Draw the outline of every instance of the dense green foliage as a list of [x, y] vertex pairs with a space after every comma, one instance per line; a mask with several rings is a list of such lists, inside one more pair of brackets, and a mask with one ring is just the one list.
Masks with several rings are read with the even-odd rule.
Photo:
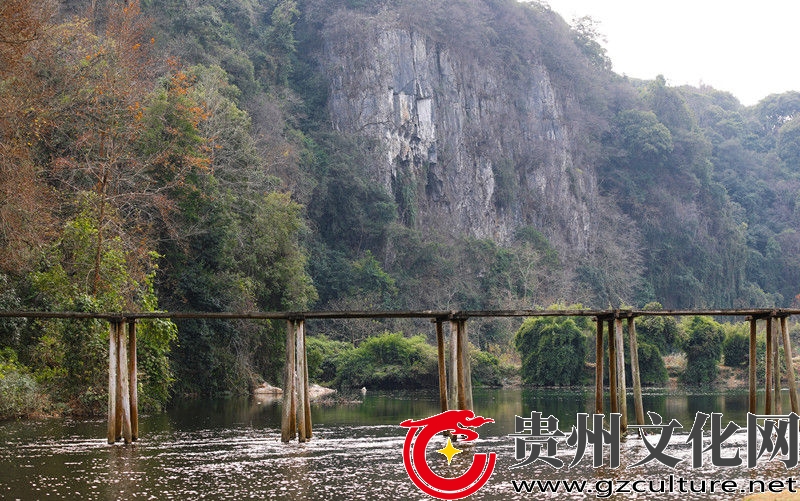
[[306, 339], [308, 372], [310, 381], [318, 383], [331, 383], [336, 379], [337, 373], [337, 367], [340, 362], [342, 354], [355, 348], [351, 344], [344, 342], [331, 340], [324, 336], [309, 336]]
[[[640, 383], [645, 386], [657, 386], [667, 384], [669, 377], [661, 351], [657, 346], [646, 342], [639, 342], [637, 352], [640, 371]], [[632, 372], [629, 353], [626, 351], [625, 355], [626, 367], [626, 380], [629, 388], [633, 386], [632, 377]]]
[[[347, 342], [330, 340], [325, 336], [309, 336], [306, 342], [308, 354], [309, 377], [311, 381], [326, 384], [335, 384], [345, 389], [365, 387], [375, 389], [414, 389], [420, 387], [438, 386], [438, 369], [435, 349], [426, 342], [423, 336], [407, 338], [398, 333], [386, 332], [372, 337], [357, 347]], [[504, 378], [515, 371], [501, 363], [497, 356], [471, 347], [470, 351], [472, 383], [476, 386], [502, 386]]]
[[582, 381], [586, 351], [586, 335], [579, 325], [585, 324], [585, 319], [543, 317], [527, 319], [517, 332], [514, 341], [522, 359], [522, 367], [521, 372], [523, 380], [526, 384], [541, 386], [566, 385], [578, 384]]
[[338, 369], [337, 384], [347, 387], [365, 387], [375, 389], [394, 389], [433, 388], [438, 386], [438, 374], [436, 349], [428, 344], [423, 335], [407, 338], [398, 333], [385, 333], [370, 338], [353, 350], [342, 354]]
[[687, 366], [682, 378], [683, 382], [692, 385], [701, 385], [713, 383], [716, 378], [718, 370], [717, 365], [721, 358], [725, 334], [722, 326], [709, 317], [694, 316], [684, 321], [684, 326], [687, 336], [683, 349], [687, 357]]
[[26, 367], [22, 366], [18, 361], [17, 354], [10, 348], [3, 348], [0, 352], [0, 419], [22, 416], [35, 412], [44, 410], [44, 403], [37, 383]]
[[741, 324], [737, 326], [726, 326], [725, 338], [723, 344], [723, 358], [725, 366], [736, 367], [747, 365], [749, 357], [750, 336], [746, 324]]
[[[636, 319], [636, 331], [640, 343], [647, 343], [657, 347], [660, 352], [665, 355], [680, 350], [682, 343], [682, 334], [677, 323], [673, 317], [663, 316], [647, 316]], [[646, 304], [643, 309], [656, 311], [662, 309], [661, 304], [656, 302]]]

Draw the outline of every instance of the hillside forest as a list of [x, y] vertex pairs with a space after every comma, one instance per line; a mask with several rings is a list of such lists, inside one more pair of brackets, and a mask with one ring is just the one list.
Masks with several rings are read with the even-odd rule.
[[[0, 309], [50, 311], [252, 311], [543, 308], [556, 304], [586, 307], [789, 307], [800, 302], [800, 91], [770, 96], [747, 108], [722, 89], [669, 86], [664, 76], [645, 82], [614, 74], [591, 18], [565, 22], [544, 3], [509, 0], [457, 0], [433, 3], [422, 0], [90, 0], [4, 0], [0, 5]], [[360, 25], [406, 29], [435, 47], [505, 68], [521, 80], [532, 57], [547, 69], [561, 125], [571, 131], [570, 153], [580, 166], [567, 174], [596, 183], [586, 197], [594, 235], [579, 243], [563, 237], [557, 222], [579, 216], [569, 213], [527, 218], [521, 166], [550, 160], [516, 152], [491, 164], [493, 210], [519, 223], [501, 237], [427, 224], [425, 198], [434, 196], [431, 185], [399, 182], [406, 171], [399, 167], [391, 187], [375, 178], [376, 137], [339, 127], [329, 100], [334, 85], [322, 59], [332, 45], [348, 42]], [[285, 326], [281, 322], [154, 320], [140, 323], [141, 406], [160, 410], [175, 396], [244, 393], [264, 381], [280, 383]], [[0, 319], [0, 417], [39, 412], [98, 413], [106, 404], [108, 331], [102, 321]], [[315, 380], [345, 387], [427, 385], [436, 375], [432, 328], [426, 322], [320, 321], [310, 326], [309, 355]], [[592, 355], [592, 328], [575, 319], [549, 325], [532, 321], [488, 320], [470, 323], [474, 377], [479, 384], [501, 384], [519, 374], [527, 384], [578, 384]], [[675, 322], [643, 327], [640, 359], [660, 360], [670, 353], [684, 353], [694, 381], [712, 380], [716, 362], [733, 358], [740, 327], [703, 318]], [[498, 116], [495, 130], [476, 131], [474, 148], [498, 143], [508, 125]], [[563, 367], [541, 367], [548, 349], [564, 349]], [[654, 363], [653, 385], [664, 383], [663, 364]], [[703, 352], [715, 363], [693, 366], [692, 355]], [[363, 53], [346, 54], [356, 63]]]

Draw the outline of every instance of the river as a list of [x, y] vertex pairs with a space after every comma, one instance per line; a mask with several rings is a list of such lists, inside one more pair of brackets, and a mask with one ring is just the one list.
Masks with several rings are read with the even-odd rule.
[[[240, 398], [182, 402], [165, 413], [140, 417], [140, 440], [133, 446], [107, 445], [105, 420], [46, 419], [0, 422], [0, 499], [155, 499], [258, 499], [319, 500], [432, 499], [414, 487], [403, 467], [402, 451], [406, 430], [397, 425], [405, 419], [427, 417], [438, 413], [438, 393], [385, 393], [370, 392], [333, 403], [311, 405], [315, 433], [311, 442], [283, 444], [280, 440], [280, 404]], [[565, 499], [653, 499], [653, 494], [628, 492], [636, 480], [640, 489], [672, 480], [674, 492], [663, 494], [672, 499], [741, 499], [751, 480], [787, 480], [799, 473], [765, 454], [754, 469], [746, 468], [747, 434], [741, 431], [723, 441], [722, 457], [734, 457], [738, 450], [745, 463], [738, 467], [711, 466], [711, 452], [704, 453], [704, 465], [694, 469], [691, 464], [691, 447], [686, 441], [697, 412], [722, 412], [724, 425], [730, 420], [746, 426], [747, 391], [693, 393], [650, 390], [644, 396], [645, 409], [660, 413], [666, 423], [675, 418], [685, 427], [676, 431], [665, 452], [682, 460], [674, 469], [655, 461], [632, 467], [649, 454], [641, 438], [629, 438], [621, 443], [621, 467], [609, 469], [607, 453], [603, 466], [593, 469], [591, 445], [579, 464], [568, 468], [577, 451], [560, 438], [556, 456], [567, 464], [559, 469], [540, 461], [517, 469], [514, 448], [515, 416], [529, 417], [532, 410], [559, 418], [559, 429], [569, 435], [579, 413], [591, 413], [595, 401], [592, 390], [475, 390], [475, 413], [496, 420], [480, 427], [477, 444], [456, 455], [450, 465], [436, 452], [445, 442], [428, 445], [428, 461], [434, 470], [448, 477], [464, 472], [472, 461], [471, 452], [497, 452], [497, 464], [490, 482], [469, 499], [536, 499], [549, 496]], [[590, 494], [566, 493], [517, 492], [522, 480], [587, 481]], [[705, 481], [707, 491], [712, 480], [736, 482], [735, 492], [722, 493], [719, 481], [713, 494], [692, 494]], [[613, 488], [623, 491], [614, 495], [607, 491]], [[783, 409], [789, 409], [787, 392]], [[710, 439], [707, 423], [704, 440]], [[681, 493], [678, 479], [685, 479]], [[655, 446], [657, 436], [647, 438]]]

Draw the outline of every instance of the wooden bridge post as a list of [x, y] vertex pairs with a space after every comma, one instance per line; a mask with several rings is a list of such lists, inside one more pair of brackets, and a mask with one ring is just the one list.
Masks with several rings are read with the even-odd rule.
[[644, 416], [642, 396], [642, 391], [640, 379], [640, 371], [638, 357], [638, 345], [635, 327], [635, 318], [631, 315], [628, 319], [628, 331], [632, 378], [632, 382], [634, 390], [634, 400], [636, 420], [638, 425], [644, 425]]
[[129, 387], [130, 411], [131, 440], [135, 442], [138, 438], [138, 371], [137, 348], [137, 321], [134, 319], [128, 321], [128, 347]]
[[448, 410], [447, 382], [445, 360], [445, 347], [442, 320], [436, 318], [435, 322], [437, 341], [438, 365], [440, 403], [441, 411], [444, 412]]
[[464, 353], [466, 349], [464, 341], [464, 333], [461, 322], [462, 321], [458, 320], [455, 322], [456, 330], [456, 368], [457, 390], [457, 409], [467, 409], [466, 381], [465, 374], [466, 370], [465, 363], [465, 357]]
[[117, 341], [118, 353], [118, 361], [117, 366], [119, 371], [119, 375], [117, 379], [117, 410], [118, 414], [117, 419], [121, 424], [121, 430], [117, 429], [119, 438], [120, 434], [126, 445], [132, 442], [130, 394], [130, 381], [128, 355], [127, 323], [123, 321], [116, 323], [118, 335]]
[[308, 397], [308, 385], [305, 344], [305, 335], [304, 320], [300, 319], [295, 322], [296, 336], [296, 377], [297, 407], [296, 405], [297, 417], [298, 441], [302, 443], [307, 441], [310, 437], [310, 409]]
[[460, 343], [463, 339], [463, 347], [462, 354], [464, 358], [463, 364], [464, 368], [464, 378], [466, 409], [474, 410], [473, 393], [471, 375], [471, 358], [469, 348], [467, 325], [466, 319], [460, 319], [459, 324], [461, 335]]
[[305, 338], [305, 319], [287, 319], [286, 349], [286, 360], [284, 374], [282, 405], [281, 440], [286, 443], [297, 437], [299, 442], [305, 442], [311, 439], [313, 433], [312, 428], [309, 392], [307, 357]]
[[773, 407], [772, 403], [773, 399], [772, 384], [773, 380], [773, 376], [772, 372], [773, 368], [773, 364], [772, 360], [773, 354], [772, 343], [773, 345], [772, 328], [772, 317], [768, 316], [766, 319], [766, 342], [765, 393], [765, 414], [769, 415], [773, 413]]
[[313, 434], [312, 429], [311, 413], [309, 387], [309, 376], [307, 360], [307, 351], [305, 331], [305, 321], [301, 319], [300, 326], [303, 343], [302, 357], [303, 363], [303, 381], [305, 397], [304, 407], [303, 410], [305, 414], [306, 434], [306, 439], [310, 440]]
[[624, 433], [627, 431], [627, 391], [625, 374], [624, 351], [624, 342], [622, 324], [622, 319], [615, 315], [614, 323], [615, 327], [614, 339], [616, 346], [617, 364], [618, 404], [618, 409], [621, 414], [620, 431]]
[[773, 373], [774, 381], [773, 385], [774, 399], [774, 406], [776, 414], [782, 414], [781, 381], [780, 360], [779, 351], [779, 340], [778, 333], [779, 321], [778, 317], [773, 317], [771, 334], [773, 338], [772, 349], [773, 347]]
[[117, 392], [118, 364], [118, 321], [113, 320], [109, 322], [109, 368], [108, 372], [109, 376], [108, 395], [108, 422], [107, 439], [109, 444], [114, 444], [117, 439], [116, 422], [117, 424], [117, 403], [116, 390]]
[[295, 373], [296, 334], [294, 320], [287, 320], [286, 353], [282, 405], [282, 422], [281, 426], [282, 434], [282, 441], [287, 443], [296, 436], [296, 424]]
[[138, 393], [135, 387], [137, 383], [137, 377], [135, 345], [135, 327], [130, 327], [135, 321], [128, 322], [124, 319], [114, 319], [109, 321], [109, 377], [108, 400], [108, 428], [107, 438], [110, 445], [121, 439], [128, 445], [138, 438]]
[[800, 414], [800, 404], [798, 401], [795, 373], [793, 365], [793, 355], [789, 333], [787, 326], [787, 318], [785, 315], [780, 317], [780, 324], [784, 347], [787, 370], [791, 406], [791, 410], [796, 414]]
[[600, 317], [595, 318], [596, 324], [596, 355], [595, 386], [595, 414], [603, 414], [603, 395], [604, 391], [603, 380], [603, 361], [604, 357], [603, 338], [603, 329], [604, 319]]
[[757, 318], [752, 316], [748, 317], [750, 324], [749, 360], [749, 412], [752, 414], [756, 414], [757, 390], [757, 370]]
[[448, 391], [449, 407], [452, 409], [459, 409], [458, 397], [459, 393], [458, 388], [459, 377], [458, 360], [458, 335], [457, 322], [454, 320], [450, 320], [450, 330], [449, 377]]
[[614, 317], [608, 317], [608, 334], [609, 356], [609, 382], [610, 404], [610, 413], [619, 413], [617, 389], [618, 389], [617, 370], [616, 337], [614, 333]]

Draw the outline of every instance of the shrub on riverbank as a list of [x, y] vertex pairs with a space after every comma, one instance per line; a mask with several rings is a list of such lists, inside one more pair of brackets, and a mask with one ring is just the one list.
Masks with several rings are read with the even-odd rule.
[[26, 416], [39, 411], [42, 403], [42, 399], [39, 393], [38, 386], [33, 376], [29, 373], [28, 369], [19, 363], [15, 352], [9, 348], [0, 350], [0, 419], [5, 419]]
[[428, 344], [422, 335], [406, 338], [400, 333], [385, 333], [366, 340], [356, 348], [341, 355], [336, 382], [339, 386], [350, 387], [366, 387], [372, 389], [401, 389], [432, 388], [438, 385], [437, 349]]
[[746, 324], [736, 324], [734, 325], [726, 324], [725, 327], [726, 332], [723, 344], [723, 358], [725, 366], [734, 367], [742, 366], [748, 364], [749, 354], [749, 347], [750, 341], [747, 326]]
[[[656, 386], [666, 384], [669, 378], [664, 359], [658, 347], [652, 344], [644, 342], [638, 344], [638, 360], [640, 371], [640, 384], [647, 386]], [[632, 378], [629, 356], [626, 352], [626, 377], [632, 387]]]
[[578, 384], [581, 382], [586, 354], [586, 336], [572, 318], [541, 317], [527, 319], [516, 333], [515, 345], [522, 359], [522, 379], [527, 384], [546, 386], [562, 386]]
[[336, 378], [339, 360], [343, 353], [354, 349], [350, 343], [332, 340], [322, 334], [318, 336], [308, 336], [306, 340], [308, 369], [310, 382], [319, 383], [328, 383], [333, 382]]
[[710, 384], [715, 381], [718, 370], [717, 365], [721, 357], [725, 334], [721, 325], [709, 317], [694, 316], [684, 321], [684, 329], [687, 335], [683, 348], [687, 356], [687, 365], [686, 370], [682, 376], [682, 381], [687, 384], [696, 385]]

